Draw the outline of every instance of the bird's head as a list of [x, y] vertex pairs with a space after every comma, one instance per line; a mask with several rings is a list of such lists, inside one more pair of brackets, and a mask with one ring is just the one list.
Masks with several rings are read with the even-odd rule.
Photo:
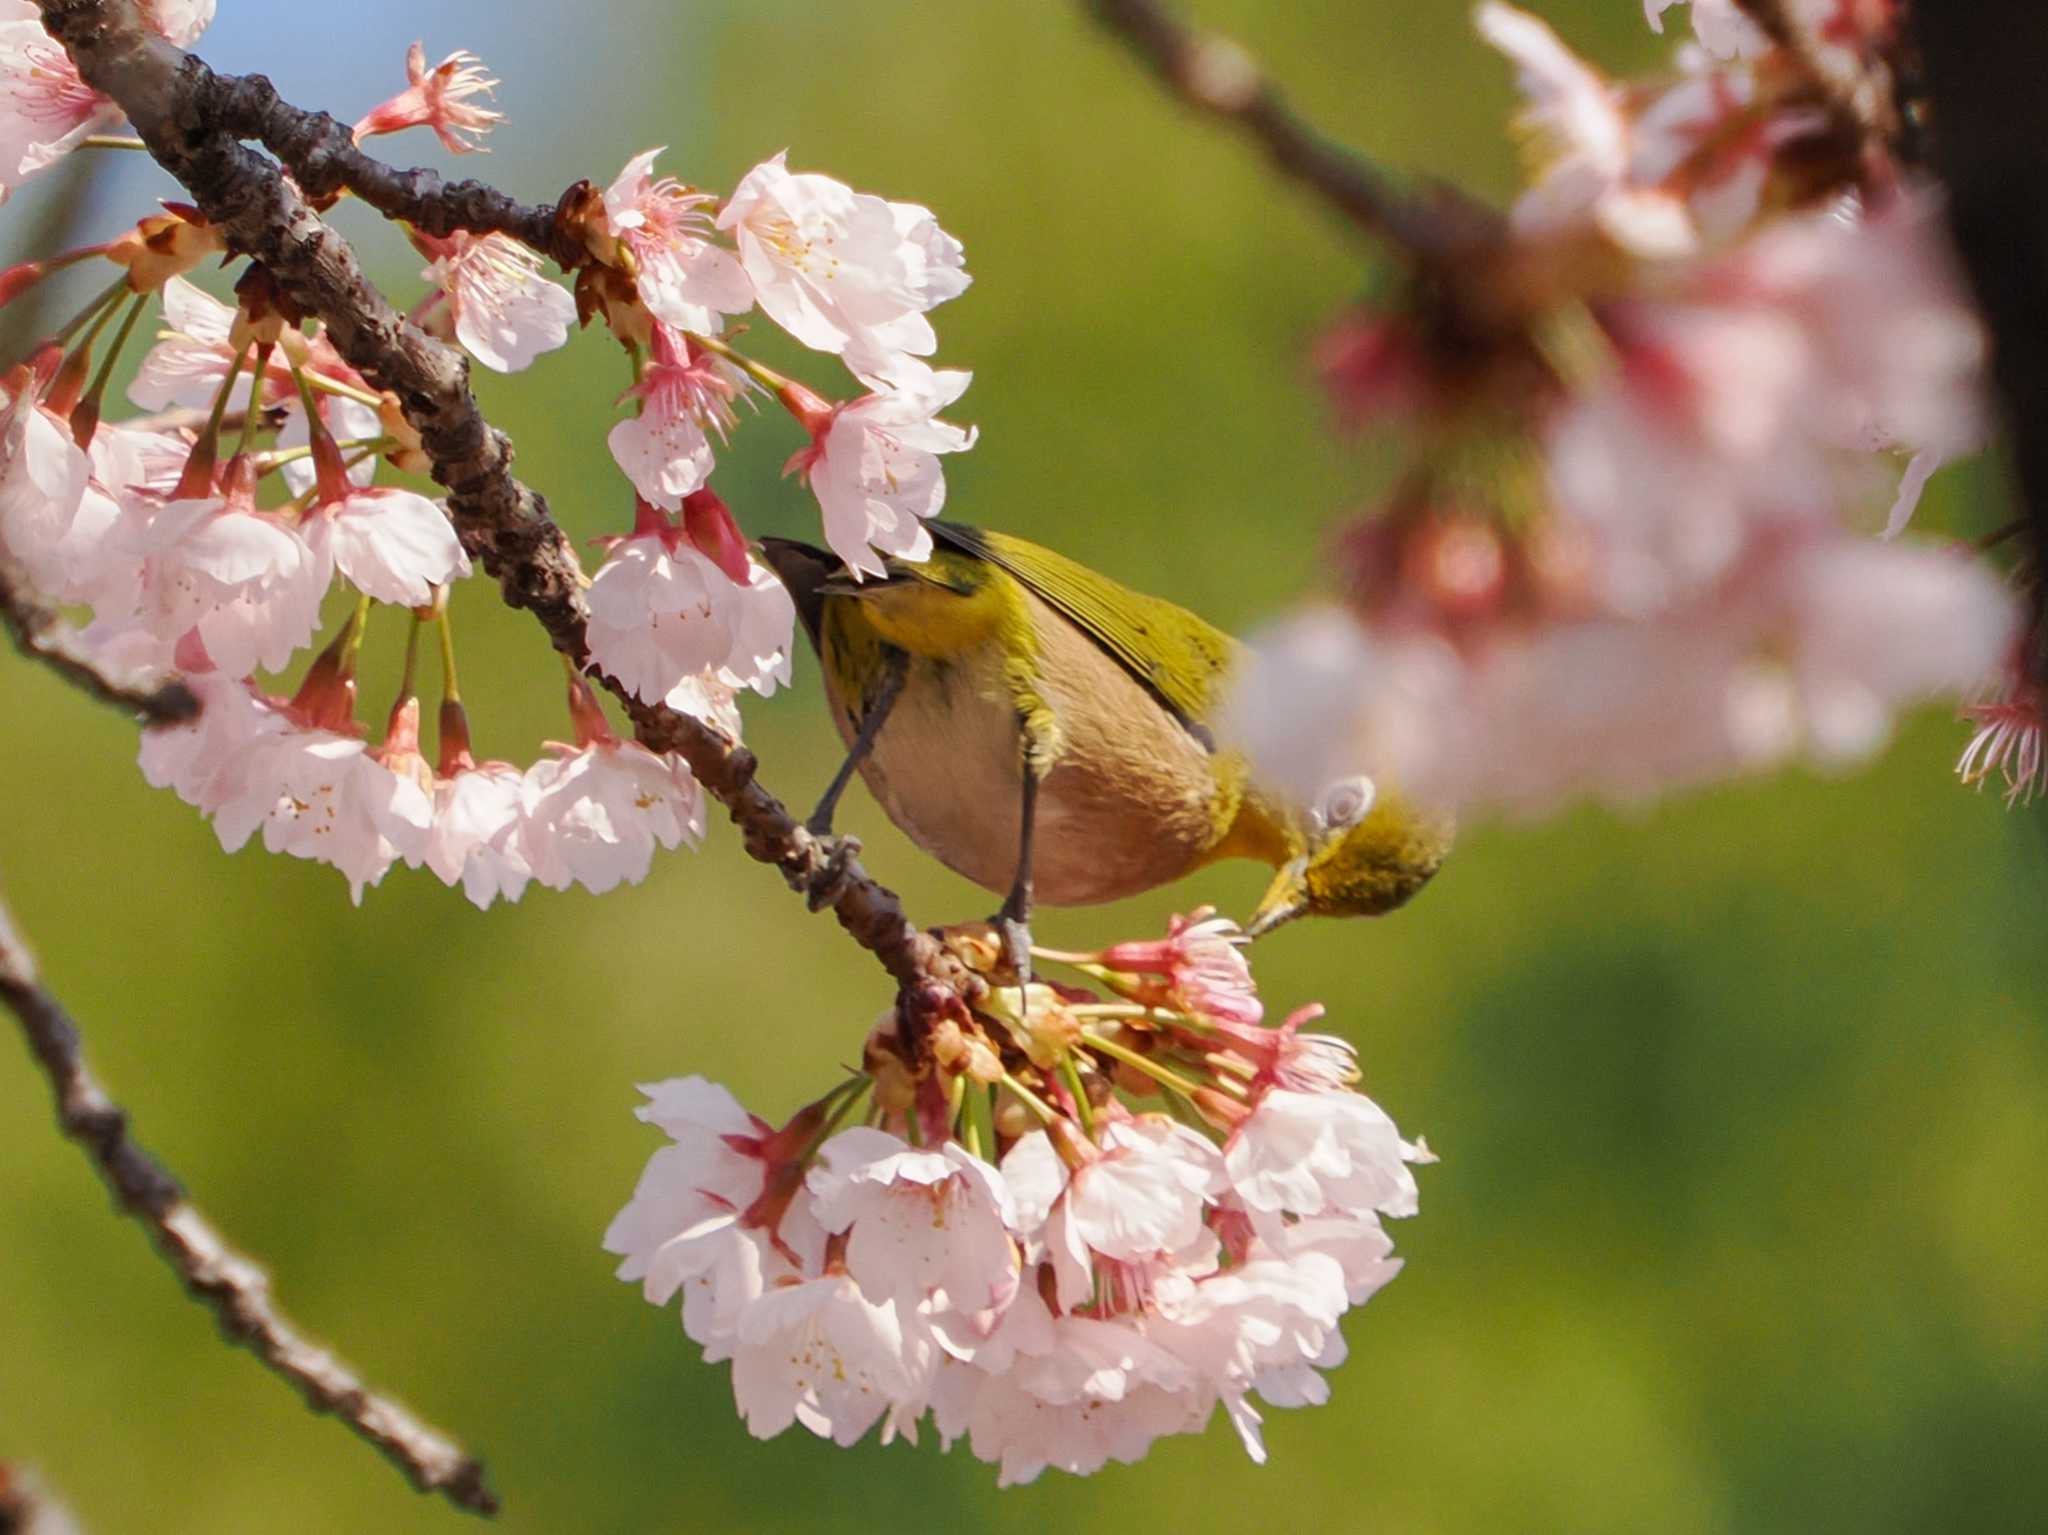
[[1330, 784], [1303, 816], [1304, 849], [1279, 869], [1245, 929], [1254, 938], [1299, 916], [1367, 916], [1383, 914], [1404, 904], [1435, 874], [1451, 846], [1453, 819], [1444, 812], [1424, 809], [1399, 794], [1378, 789], [1371, 778], [1355, 775]]

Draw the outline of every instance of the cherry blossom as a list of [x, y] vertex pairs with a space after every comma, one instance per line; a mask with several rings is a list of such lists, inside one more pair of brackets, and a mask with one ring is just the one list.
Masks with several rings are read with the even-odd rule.
[[708, 490], [693, 497], [693, 514], [679, 527], [644, 501], [639, 503], [637, 531], [614, 544], [589, 588], [591, 658], [636, 695], [650, 702], [664, 698], [689, 676], [721, 672], [731, 686], [752, 686], [766, 694], [788, 679], [795, 613], [793, 601], [776, 578], [748, 557], [722, 505]]
[[751, 1433], [760, 1438], [774, 1437], [795, 1422], [843, 1446], [853, 1444], [879, 1421], [892, 1402], [917, 1392], [921, 1379], [937, 1366], [937, 1354], [927, 1332], [893, 1301], [873, 1302], [844, 1271], [769, 1289], [742, 1312], [732, 1356], [734, 1397]]
[[26, 0], [6, 0], [0, 7], [0, 203], [18, 185], [64, 156], [90, 134], [120, 123], [123, 114], [111, 101], [86, 85], [64, 50], [43, 28], [39, 8]]
[[607, 735], [576, 748], [559, 745], [527, 771], [522, 787], [522, 845], [535, 881], [559, 891], [577, 883], [597, 894], [646, 878], [656, 846], [668, 849], [701, 840], [705, 825], [701, 789], [679, 757], [653, 753], [635, 743]]
[[431, 603], [434, 589], [469, 575], [470, 563], [442, 507], [417, 493], [394, 487], [355, 487], [342, 482], [337, 499], [316, 499], [300, 527], [303, 538], [324, 571], [336, 569], [362, 593], [378, 601], [413, 607]]
[[456, 50], [430, 69], [427, 65], [423, 45], [416, 41], [409, 48], [406, 60], [407, 88], [372, 109], [354, 126], [353, 137], [358, 143], [370, 136], [392, 133], [414, 126], [429, 126], [449, 153], [464, 154], [482, 150], [481, 138], [503, 119], [503, 114], [477, 103], [474, 98], [492, 96], [499, 81], [487, 74], [477, 56], [465, 50]]
[[896, 354], [930, 355], [938, 344], [925, 312], [966, 290], [970, 280], [963, 267], [962, 248], [923, 207], [860, 194], [829, 176], [788, 171], [784, 153], [749, 171], [719, 213], [718, 228], [733, 231], [746, 274], [765, 313], [803, 344], [824, 353], [856, 355], [877, 365]]
[[928, 558], [933, 544], [921, 520], [937, 516], [945, 504], [945, 481], [937, 455], [971, 449], [978, 432], [936, 419], [939, 412], [959, 399], [973, 378], [966, 371], [922, 369], [898, 385], [885, 387], [813, 418], [812, 445], [791, 459], [789, 467], [803, 474], [821, 505], [826, 541], [854, 575], [885, 575], [888, 556], [917, 562]]
[[433, 821], [421, 859], [446, 885], [459, 885], [477, 908], [486, 910], [497, 897], [516, 902], [532, 876], [522, 844], [524, 774], [504, 761], [464, 766], [435, 782]]
[[1135, 994], [1141, 999], [1169, 1003], [1175, 1010], [1245, 1025], [1257, 1025], [1263, 1014], [1243, 951], [1244, 940], [1236, 922], [1199, 911], [1191, 916], [1172, 916], [1166, 939], [1123, 942], [1102, 951], [1098, 962], [1112, 970], [1141, 972], [1157, 977], [1157, 987], [1140, 987]]
[[135, 593], [134, 621], [168, 646], [193, 631], [216, 667], [239, 677], [259, 668], [280, 669], [312, 636], [329, 579], [327, 566], [288, 520], [255, 506], [252, 468], [240, 458], [223, 470], [219, 494], [170, 500], [156, 513], [143, 537], [143, 558]]
[[1961, 713], [1978, 727], [1958, 761], [1957, 772], [1963, 783], [1980, 787], [1996, 772], [2005, 780], [2007, 807], [2025, 804], [2048, 789], [2048, 755], [2043, 752], [2043, 734], [2048, 722], [2040, 687], [2022, 674], [2008, 679], [1989, 696], [1966, 706]]
[[645, 500], [673, 512], [708, 479], [714, 463], [709, 434], [715, 430], [721, 438], [736, 421], [731, 402], [746, 389], [746, 376], [723, 360], [699, 350], [667, 326], [657, 323], [651, 329], [650, 358], [640, 381], [627, 394], [638, 403], [638, 414], [615, 425], [607, 439], [614, 458]]
[[73, 533], [93, 472], [92, 458], [76, 444], [66, 423], [41, 404], [28, 369], [18, 369], [8, 383], [9, 394], [0, 419], [0, 553], [25, 572], [39, 589], [52, 598], [70, 597], [70, 574], [60, 550]]
[[705, 239], [712, 222], [704, 209], [716, 199], [671, 177], [656, 178], [651, 167], [662, 150], [657, 148], [632, 158], [602, 196], [609, 234], [633, 256], [641, 300], [656, 319], [679, 330], [710, 334], [722, 329], [724, 316], [743, 313], [753, 306], [755, 294], [736, 257]]
[[[1769, 47], [1769, 40], [1742, 11], [1736, 0], [1691, 0], [1689, 8], [1693, 30], [1701, 45], [1710, 53], [1724, 58], [1759, 54]], [[1653, 30], [1663, 33], [1663, 12], [1684, 0], [1644, 0], [1645, 17]]]
[[871, 1300], [892, 1299], [912, 1308], [939, 1292], [953, 1309], [976, 1313], [1002, 1309], [1016, 1291], [1019, 1271], [1009, 1231], [1017, 1224], [1006, 1185], [993, 1167], [950, 1141], [936, 1150], [919, 1150], [880, 1130], [854, 1127], [828, 1141], [806, 1182], [816, 1217], [828, 1232], [849, 1234], [844, 1257], [847, 1270]]
[[1414, 1213], [1418, 1189], [1405, 1161], [1408, 1150], [1392, 1120], [1370, 1100], [1354, 1092], [1299, 1092], [1274, 1086], [1261, 1094], [1249, 1117], [1233, 1131], [1222, 1152], [1232, 1193], [1257, 1218], [1282, 1215], [1315, 1216], [1327, 1213], [1375, 1211], [1395, 1217]]
[[411, 239], [432, 262], [421, 274], [436, 290], [417, 316], [445, 337], [452, 337], [485, 366], [507, 373], [525, 370], [539, 354], [564, 346], [577, 319], [575, 301], [569, 291], [540, 275], [540, 257], [523, 245], [498, 231], [479, 235], [459, 230], [443, 240], [415, 231]]

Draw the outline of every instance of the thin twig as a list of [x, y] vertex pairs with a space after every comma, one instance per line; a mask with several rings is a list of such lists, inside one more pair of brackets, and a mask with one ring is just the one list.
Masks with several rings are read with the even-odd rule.
[[1442, 189], [1422, 199], [1401, 192], [1363, 156], [1329, 139], [1294, 111], [1255, 59], [1236, 42], [1192, 29], [1156, 0], [1085, 0], [1095, 17], [1148, 65], [1180, 101], [1233, 125], [1259, 145], [1278, 170], [1307, 187], [1352, 223], [1424, 265], [1439, 265], [1463, 251], [1492, 243], [1498, 232], [1498, 217], [1478, 203]]
[[[394, 392], [448, 494], [449, 513], [468, 552], [498, 579], [507, 603], [533, 611], [558, 649], [587, 666], [582, 567], [541, 497], [511, 474], [511, 442], [484, 419], [469, 388], [466, 359], [403, 319], [364, 275], [351, 249], [271, 162], [237, 142], [240, 134], [260, 135], [316, 189], [383, 169], [338, 142], [319, 117], [280, 103], [266, 81], [220, 76], [145, 27], [132, 0], [40, 0], [46, 29], [66, 46], [87, 83], [119, 103], [151, 152], [240, 251], [265, 265], [299, 307], [323, 320], [339, 353], [375, 385]], [[897, 896], [861, 870], [848, 840], [813, 837], [755, 779], [756, 758], [717, 729], [671, 708], [641, 704], [612, 678], [599, 678], [628, 708], [643, 743], [681, 756], [704, 787], [730, 811], [750, 856], [775, 866], [815, 909], [830, 907], [843, 927], [886, 966], [913, 1011], [946, 1010], [978, 987], [973, 977], [904, 914]], [[364, 198], [429, 230], [453, 226], [493, 204], [471, 184], [446, 185], [423, 173], [393, 173], [389, 184], [370, 180]]]
[[146, 1225], [157, 1248], [193, 1296], [213, 1311], [226, 1338], [250, 1348], [269, 1369], [295, 1386], [314, 1411], [332, 1413], [394, 1464], [421, 1490], [438, 1492], [461, 1508], [488, 1515], [498, 1508], [480, 1462], [394, 1401], [368, 1389], [349, 1365], [302, 1333], [272, 1302], [268, 1278], [260, 1267], [228, 1243], [190, 1202], [172, 1173], [130, 1138], [126, 1117], [93, 1075], [84, 1058], [78, 1029], [56, 998], [40, 982], [32, 956], [0, 906], [0, 1001], [18, 1020], [31, 1051], [51, 1085], [61, 1132], [85, 1150], [121, 1210]]
[[0, 625], [5, 627], [18, 650], [26, 657], [41, 662], [66, 681], [104, 703], [142, 716], [151, 725], [176, 723], [195, 718], [200, 709], [197, 699], [181, 682], [120, 675], [85, 650], [72, 626], [28, 597], [0, 561]]

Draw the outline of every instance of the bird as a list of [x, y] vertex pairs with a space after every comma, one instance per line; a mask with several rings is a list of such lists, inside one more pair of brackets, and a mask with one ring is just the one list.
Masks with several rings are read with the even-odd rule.
[[792, 539], [763, 538], [763, 557], [789, 590], [821, 668], [827, 700], [848, 754], [806, 824], [815, 835], [830, 835], [838, 802], [857, 770], [889, 818], [928, 854], [1005, 901], [994, 918], [1017, 969], [1028, 976], [1028, 926], [1034, 905], [1083, 906], [1138, 895], [1224, 858], [1255, 858], [1276, 871], [1243, 931], [1255, 938], [1299, 916], [1381, 915], [1406, 903], [1434, 876], [1452, 844], [1451, 818], [1362, 773], [1334, 780], [1307, 804], [1258, 782], [1244, 753], [1219, 744], [1213, 725], [1244, 647], [1185, 607], [1131, 589], [1071, 558], [1008, 534], [932, 519], [927, 559], [888, 559], [884, 576], [863, 578], [825, 550]]

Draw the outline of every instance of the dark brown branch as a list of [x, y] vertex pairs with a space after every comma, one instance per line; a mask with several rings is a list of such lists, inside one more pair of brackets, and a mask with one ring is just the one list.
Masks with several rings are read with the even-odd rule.
[[60, 1130], [86, 1152], [121, 1210], [147, 1227], [158, 1250], [194, 1297], [213, 1311], [226, 1338], [249, 1348], [271, 1370], [295, 1386], [314, 1411], [332, 1413], [400, 1469], [420, 1490], [438, 1492], [462, 1508], [489, 1515], [498, 1508], [481, 1464], [395, 1402], [370, 1390], [344, 1361], [301, 1333], [271, 1300], [268, 1277], [256, 1263], [229, 1245], [187, 1198], [175, 1177], [130, 1138], [126, 1115], [109, 1097], [85, 1062], [78, 1030], [57, 999], [41, 985], [32, 956], [0, 907], [0, 1002], [18, 1019], [30, 1049], [52, 1087]]
[[1482, 205], [1443, 189], [1422, 199], [1399, 192], [1365, 157], [1328, 139], [1295, 112], [1250, 54], [1231, 40], [1195, 31], [1155, 0], [1085, 0], [1095, 17], [1148, 65], [1178, 99], [1237, 128], [1259, 146], [1276, 168], [1313, 192], [1349, 221], [1423, 265], [1439, 265], [1477, 247], [1490, 246], [1497, 237], [1498, 217]]
[[197, 716], [198, 701], [182, 683], [118, 676], [81, 648], [73, 627], [29, 597], [0, 561], [0, 620], [22, 654], [45, 665], [65, 680], [106, 704], [140, 715], [149, 724], [177, 723]]
[[[347, 243], [320, 219], [275, 164], [238, 143], [234, 131], [210, 116], [244, 90], [151, 33], [139, 20], [133, 0], [41, 0], [46, 27], [67, 47], [87, 82], [121, 104], [150, 151], [225, 232], [233, 248], [262, 262], [303, 310], [321, 317], [338, 352], [377, 386], [394, 392], [448, 494], [450, 514], [468, 552], [499, 580], [507, 602], [533, 611], [559, 650], [586, 665], [584, 573], [564, 535], [549, 517], [545, 500], [512, 475], [510, 441], [485, 421], [468, 386], [466, 359], [405, 321], [367, 280]], [[710, 726], [671, 709], [638, 703], [610, 678], [599, 679], [628, 706], [642, 742], [678, 754], [739, 826], [748, 855], [775, 867], [817, 910], [829, 906], [856, 941], [877, 955], [914, 1007], [944, 1006], [978, 985], [932, 938], [909, 923], [895, 894], [865, 874], [844, 840], [814, 838], [755, 779], [755, 757]]]

